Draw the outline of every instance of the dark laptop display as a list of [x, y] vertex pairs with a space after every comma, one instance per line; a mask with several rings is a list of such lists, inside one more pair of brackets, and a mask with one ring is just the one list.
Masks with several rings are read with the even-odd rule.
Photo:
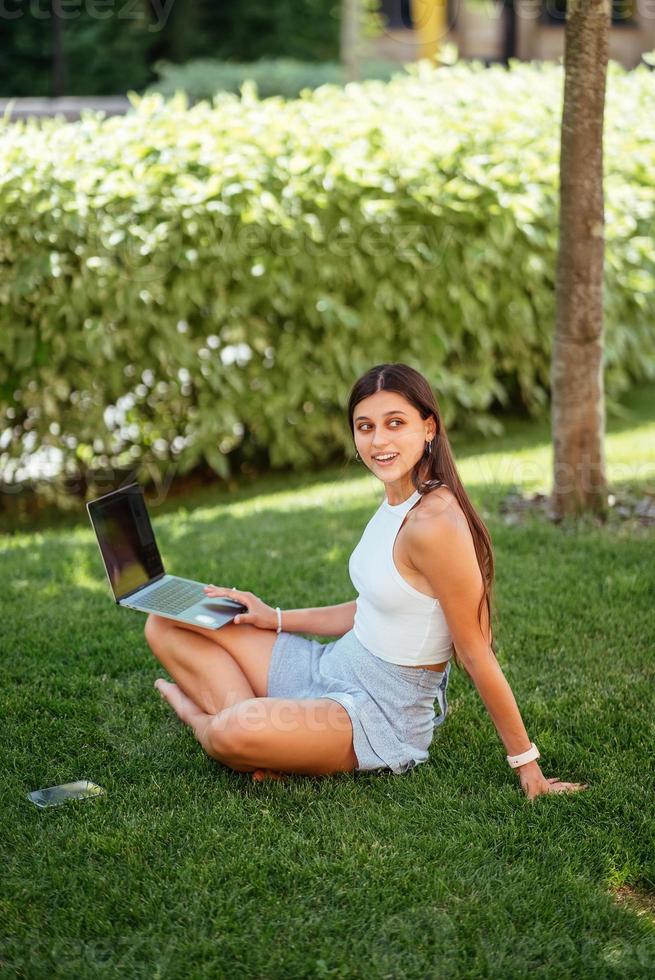
[[124, 493], [113, 495], [96, 505], [93, 511], [93, 521], [97, 530], [100, 548], [107, 568], [109, 578], [116, 600], [124, 598], [164, 574], [164, 569], [140, 488], [135, 486], [126, 488]]
[[206, 597], [204, 583], [166, 573], [159, 551], [141, 487], [135, 483], [87, 503], [87, 509], [98, 543], [115, 601], [120, 606], [143, 612], [154, 612], [171, 619], [215, 630], [232, 621], [237, 613], [247, 611], [248, 606], [234, 599]]

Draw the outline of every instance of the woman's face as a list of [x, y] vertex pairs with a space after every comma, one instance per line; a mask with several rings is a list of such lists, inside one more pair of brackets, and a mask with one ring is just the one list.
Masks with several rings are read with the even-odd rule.
[[[356, 404], [353, 416], [355, 445], [364, 464], [392, 491], [394, 496], [402, 496], [406, 489], [413, 490], [409, 475], [413, 467], [424, 455], [426, 443], [434, 437], [435, 425], [433, 417], [423, 420], [418, 410], [403, 396], [393, 391], [379, 391]], [[394, 458], [388, 462], [377, 460], [378, 455], [395, 454]]]

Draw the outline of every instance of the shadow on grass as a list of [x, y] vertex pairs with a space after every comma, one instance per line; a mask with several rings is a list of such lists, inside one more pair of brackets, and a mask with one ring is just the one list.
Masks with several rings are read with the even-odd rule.
[[[373, 479], [363, 465], [352, 458], [323, 468], [319, 471], [293, 471], [289, 469], [263, 474], [254, 479], [241, 480], [235, 476], [228, 485], [218, 477], [214, 480], [207, 473], [185, 476], [174, 480], [163, 500], [159, 500], [153, 487], [146, 487], [144, 492], [152, 515], [166, 515], [183, 508], [196, 509], [245, 502], [254, 498], [292, 491], [293, 487], [311, 488], [319, 484], [361, 480], [364, 493], [366, 481]], [[552, 445], [549, 419], [537, 421], [508, 414], [500, 416], [506, 429], [504, 436], [491, 439], [465, 433], [454, 432], [449, 436], [457, 463], [464, 463], [473, 457], [532, 450]], [[89, 524], [85, 504], [81, 499], [74, 512], [63, 511], [53, 505], [47, 505], [35, 517], [24, 516], [11, 503], [8, 510], [0, 514], [0, 533], [8, 534], [33, 532], [54, 528], [70, 528]], [[607, 421], [607, 434], [621, 434], [652, 420], [652, 405], [655, 398], [655, 385], [642, 385], [625, 394], [621, 405], [626, 416]], [[484, 490], [490, 506], [495, 507], [504, 494], [515, 487], [513, 483], [500, 480], [500, 485], [486, 484]], [[646, 481], [631, 480], [626, 482], [626, 488], [637, 491], [643, 487]], [[474, 497], [474, 481], [464, 481], [466, 486]]]

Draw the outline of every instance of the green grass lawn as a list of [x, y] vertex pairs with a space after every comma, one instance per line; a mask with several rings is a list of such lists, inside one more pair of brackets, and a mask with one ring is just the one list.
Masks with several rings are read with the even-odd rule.
[[[580, 520], [557, 529], [535, 514], [510, 527], [497, 506], [509, 489], [548, 490], [551, 460], [548, 426], [510, 420], [506, 438], [476, 442], [457, 439], [453, 444], [463, 480], [492, 533], [497, 566], [498, 656], [519, 704], [529, 735], [540, 746], [543, 773], [591, 784], [585, 792], [526, 800], [505, 759], [505, 749], [469, 677], [452, 669], [447, 723], [436, 731], [429, 762], [402, 776], [364, 774], [257, 784], [209, 759], [151, 686], [162, 672], [143, 639], [144, 615], [115, 608], [85, 511], [60, 527], [6, 536], [0, 545], [0, 648], [2, 665], [0, 976], [169, 978], [408, 977], [652, 977], [655, 970], [654, 659], [655, 529]], [[165, 565], [176, 574], [247, 589], [284, 608], [340, 603], [355, 597], [346, 569], [349, 555], [381, 498], [382, 485], [357, 463], [301, 478], [273, 477], [230, 494], [208, 488], [190, 498], [151, 507]], [[606, 448], [610, 485], [638, 492], [655, 486], [655, 390], [650, 386], [629, 396], [627, 418], [609, 425]], [[107, 789], [103, 798], [41, 811], [26, 800], [27, 790], [88, 777]]]

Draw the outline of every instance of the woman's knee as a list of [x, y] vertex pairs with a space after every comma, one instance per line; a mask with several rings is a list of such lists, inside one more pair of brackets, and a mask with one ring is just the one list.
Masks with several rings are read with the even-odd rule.
[[145, 637], [148, 644], [153, 652], [170, 629], [170, 627], [175, 625], [173, 621], [157, 615], [151, 612], [147, 618], [145, 623], [144, 630]]
[[212, 755], [222, 760], [229, 760], [230, 764], [247, 763], [249, 758], [252, 754], [253, 744], [252, 736], [247, 727], [245, 727], [240, 713], [234, 710], [238, 705], [234, 705], [217, 713], [210, 723], [208, 734], [208, 740]]

